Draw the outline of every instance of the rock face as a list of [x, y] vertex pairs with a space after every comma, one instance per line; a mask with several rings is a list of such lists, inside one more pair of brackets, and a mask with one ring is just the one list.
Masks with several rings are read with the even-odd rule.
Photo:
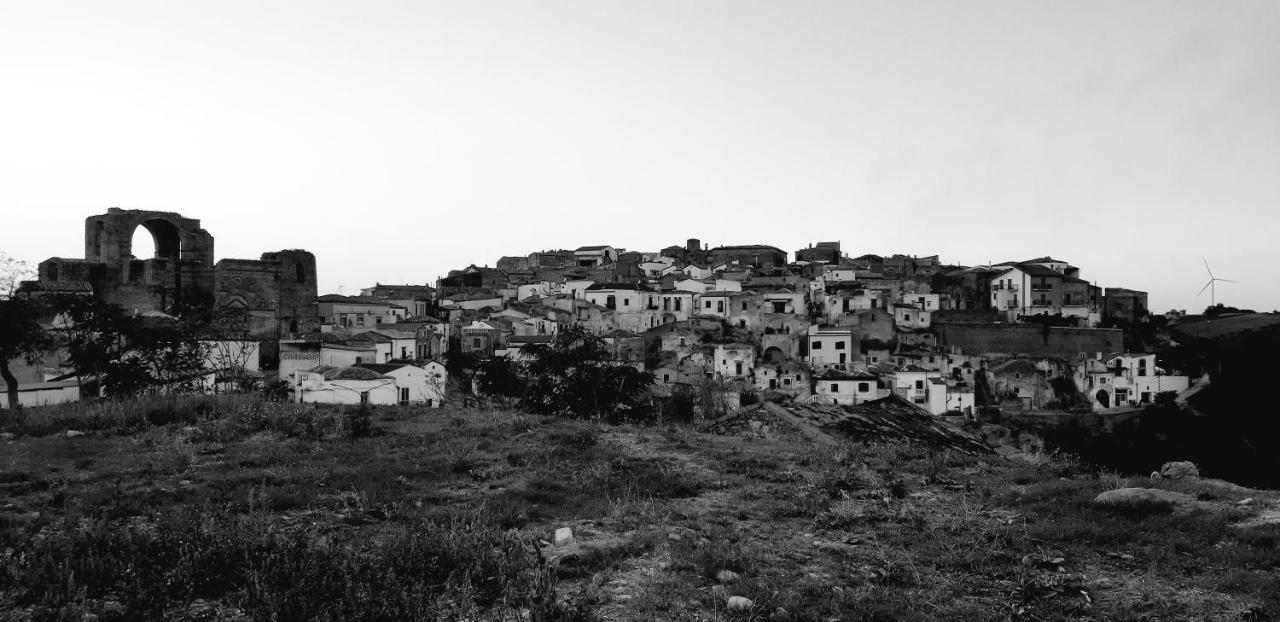
[[1161, 467], [1160, 474], [1163, 478], [1172, 479], [1197, 478], [1200, 476], [1197, 466], [1193, 463], [1188, 461], [1179, 461], [1177, 462], [1167, 462]]

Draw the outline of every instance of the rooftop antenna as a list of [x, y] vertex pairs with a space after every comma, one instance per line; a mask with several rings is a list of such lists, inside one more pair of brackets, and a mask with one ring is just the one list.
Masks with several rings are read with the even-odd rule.
[[1203, 261], [1210, 278], [1206, 285], [1200, 291], [1197, 296], [1202, 295], [1207, 288], [1211, 293], [1211, 306], [1216, 306], [1216, 289], [1215, 285], [1217, 281], [1236, 283], [1239, 281], [1227, 279], [1218, 278], [1214, 276], [1208, 264], [1206, 259], [1202, 257], [1202, 261]]

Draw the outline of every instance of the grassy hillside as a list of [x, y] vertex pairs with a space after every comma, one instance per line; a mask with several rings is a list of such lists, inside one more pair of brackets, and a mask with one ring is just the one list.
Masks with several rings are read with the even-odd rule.
[[[939, 620], [1242, 620], [1280, 617], [1280, 553], [1276, 495], [1209, 480], [1126, 480], [1063, 458], [1039, 456], [1014, 461], [891, 444], [814, 446], [800, 439], [707, 435], [687, 426], [631, 427], [542, 418], [501, 411], [374, 409], [369, 420], [356, 411], [221, 398], [153, 401], [36, 412], [1, 425], [0, 452], [0, 620], [272, 619]], [[1147, 501], [1109, 509], [1092, 503], [1098, 493], [1127, 486], [1153, 486], [1187, 494], [1184, 502]], [[573, 529], [574, 542], [556, 547], [553, 534], [560, 526]]]

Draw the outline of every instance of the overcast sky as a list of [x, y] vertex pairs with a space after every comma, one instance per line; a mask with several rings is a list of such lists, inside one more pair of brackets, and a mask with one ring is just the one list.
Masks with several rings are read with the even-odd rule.
[[1218, 301], [1268, 312], [1280, 302], [1280, 1], [1079, 1], [893, 2], [727, 1], [379, 1], [49, 2], [15, 0], [0, 3], [0, 251], [31, 261], [83, 255], [83, 219], [112, 207], [174, 211], [203, 220], [221, 259], [301, 246], [318, 256], [321, 294], [387, 282], [431, 282], [451, 269], [544, 249], [599, 244], [651, 251], [695, 237], [711, 244], [769, 243], [791, 251], [815, 241], [840, 240], [848, 253], [940, 255], [944, 262], [974, 264], [1048, 255], [1071, 262], [1097, 284], [1148, 290], [1153, 309], [1204, 309], [1204, 256], [1220, 277], [1241, 281], [1218, 285]]

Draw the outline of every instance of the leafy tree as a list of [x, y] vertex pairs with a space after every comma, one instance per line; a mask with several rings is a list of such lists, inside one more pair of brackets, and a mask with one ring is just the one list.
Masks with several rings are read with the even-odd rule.
[[58, 301], [60, 316], [57, 329], [72, 365], [80, 379], [96, 379], [107, 396], [125, 396], [154, 391], [179, 392], [197, 390], [204, 367], [206, 353], [197, 333], [189, 324], [160, 318], [153, 320], [128, 314], [119, 306], [101, 301], [83, 298], [63, 298]]
[[7, 402], [10, 412], [16, 412], [20, 406], [18, 402], [18, 383], [9, 366], [10, 361], [22, 359], [33, 366], [41, 361], [41, 355], [51, 344], [50, 336], [40, 324], [41, 305], [35, 301], [24, 298], [0, 299], [0, 374], [7, 386]]
[[617, 364], [604, 340], [577, 326], [560, 330], [549, 345], [537, 344], [526, 347], [523, 354], [527, 359], [524, 365], [529, 381], [521, 404], [530, 412], [593, 419], [604, 419], [612, 422], [649, 419], [653, 414], [647, 390], [653, 381], [652, 374], [641, 372], [630, 366]]
[[1250, 309], [1242, 309], [1231, 306], [1226, 306], [1222, 303], [1218, 303], [1215, 305], [1207, 307], [1206, 308], [1203, 315], [1211, 317], [1226, 314], [1242, 313], [1246, 314], [1251, 313], [1255, 313], [1255, 311]]
[[484, 395], [504, 399], [521, 397], [524, 392], [524, 382], [521, 377], [519, 364], [504, 356], [502, 357], [492, 357], [481, 361], [476, 365], [479, 388]]

